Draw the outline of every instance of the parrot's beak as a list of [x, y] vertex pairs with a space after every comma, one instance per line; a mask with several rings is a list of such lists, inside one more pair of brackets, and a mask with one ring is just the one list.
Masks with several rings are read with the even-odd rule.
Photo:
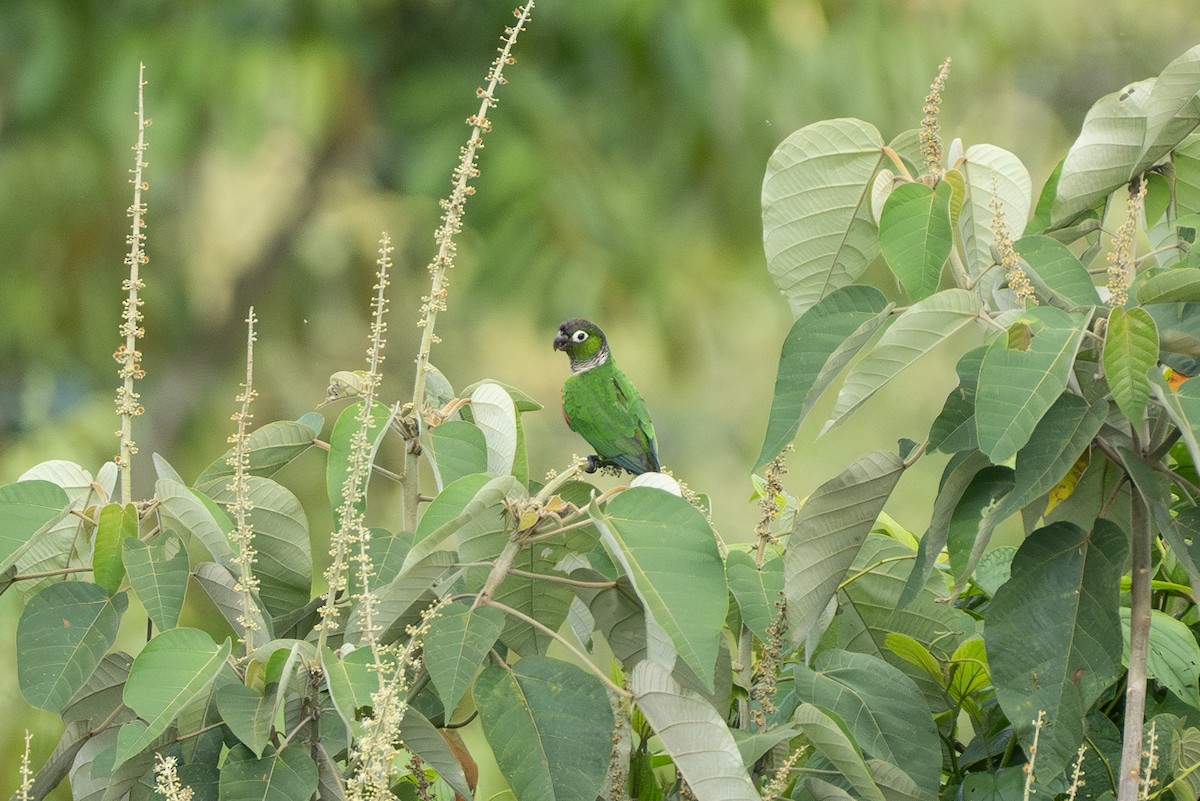
[[555, 337], [553, 342], [554, 350], [565, 350], [568, 343], [569, 339], [566, 333], [560, 330]]

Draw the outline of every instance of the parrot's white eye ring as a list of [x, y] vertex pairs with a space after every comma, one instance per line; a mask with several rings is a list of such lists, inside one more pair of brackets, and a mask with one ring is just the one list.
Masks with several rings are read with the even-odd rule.
[[571, 340], [576, 343], [581, 343], [585, 341], [589, 336], [587, 332], [583, 330], [576, 330], [571, 336]]

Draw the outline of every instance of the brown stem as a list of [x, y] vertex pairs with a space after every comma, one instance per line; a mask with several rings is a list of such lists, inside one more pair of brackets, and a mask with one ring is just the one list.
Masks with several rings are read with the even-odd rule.
[[1149, 513], [1145, 499], [1136, 491], [1132, 494], [1131, 513], [1131, 533], [1130, 646], [1128, 667], [1122, 753], [1119, 780], [1118, 801], [1137, 801], [1139, 787], [1139, 773], [1141, 768], [1151, 612], [1151, 539], [1153, 535]]
[[472, 608], [488, 603], [496, 591], [510, 573], [517, 557], [524, 544], [515, 538], [510, 540], [495, 561], [483, 587], [478, 594]]

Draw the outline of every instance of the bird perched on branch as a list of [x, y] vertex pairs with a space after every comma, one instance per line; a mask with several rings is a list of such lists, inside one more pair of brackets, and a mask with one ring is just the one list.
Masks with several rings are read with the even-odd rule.
[[569, 356], [571, 375], [564, 383], [562, 390], [563, 413], [568, 426], [587, 440], [597, 453], [589, 456], [588, 473], [604, 466], [618, 467], [635, 474], [661, 470], [653, 424], [641, 395], [627, 376], [616, 366], [604, 333], [593, 322], [580, 318], [571, 318], [561, 324], [554, 340], [554, 348], [565, 352]]

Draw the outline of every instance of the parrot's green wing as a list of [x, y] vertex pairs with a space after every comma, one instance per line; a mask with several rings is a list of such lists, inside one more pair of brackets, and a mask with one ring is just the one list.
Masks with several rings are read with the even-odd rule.
[[568, 378], [563, 387], [563, 412], [568, 425], [587, 440], [601, 460], [612, 463], [636, 474], [660, 469], [654, 428], [644, 402], [636, 388], [624, 373], [609, 362]]

